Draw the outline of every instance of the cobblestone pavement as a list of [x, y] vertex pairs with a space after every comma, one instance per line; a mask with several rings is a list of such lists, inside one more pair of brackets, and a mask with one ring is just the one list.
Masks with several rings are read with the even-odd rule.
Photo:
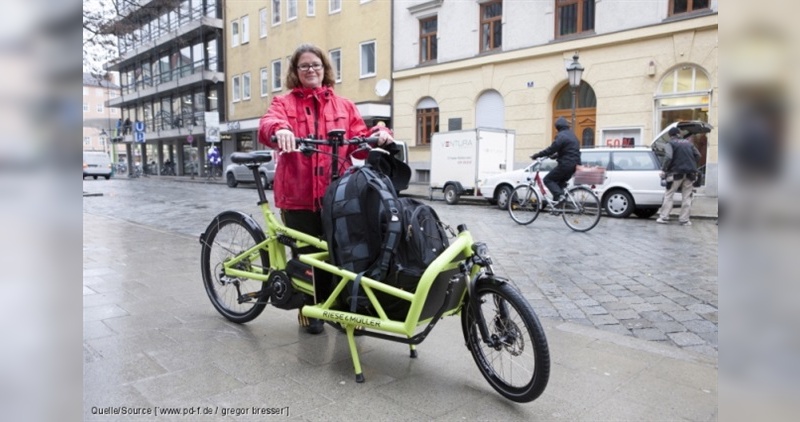
[[[652, 220], [603, 218], [597, 227], [587, 233], [576, 233], [570, 230], [559, 217], [543, 214], [529, 226], [516, 225], [502, 210], [478, 203], [449, 206], [440, 201], [433, 201], [434, 206], [442, 219], [451, 226], [466, 223], [475, 239], [488, 244], [496, 265], [496, 270], [514, 281], [542, 318], [567, 321], [664, 344], [673, 345], [716, 358], [718, 329], [717, 226], [713, 220], [695, 220], [693, 226], [657, 225]], [[199, 235], [214, 216], [222, 211], [233, 209], [259, 216], [256, 190], [252, 187], [242, 186], [232, 189], [220, 184], [190, 183], [152, 178], [137, 179], [87, 180], [83, 182], [84, 212], [112, 217], [193, 237]]]

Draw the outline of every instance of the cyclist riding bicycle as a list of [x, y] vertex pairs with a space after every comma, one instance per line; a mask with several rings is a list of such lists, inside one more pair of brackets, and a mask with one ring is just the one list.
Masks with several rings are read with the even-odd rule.
[[554, 124], [558, 132], [552, 144], [547, 148], [530, 156], [533, 160], [542, 157], [557, 155], [558, 165], [543, 178], [543, 182], [553, 195], [553, 207], [559, 206], [564, 200], [564, 189], [567, 185], [568, 180], [572, 177], [575, 172], [577, 165], [581, 163], [580, 143], [575, 135], [570, 129], [570, 124], [565, 118], [559, 117]]

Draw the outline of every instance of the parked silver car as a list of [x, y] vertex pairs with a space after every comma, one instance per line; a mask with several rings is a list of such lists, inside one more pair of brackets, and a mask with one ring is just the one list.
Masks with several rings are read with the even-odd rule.
[[[273, 150], [264, 150], [252, 151], [251, 153], [259, 155], [267, 155], [273, 157], [270, 161], [259, 166], [258, 172], [263, 186], [268, 189], [273, 188], [278, 155]], [[225, 176], [227, 185], [232, 188], [236, 187], [240, 183], [255, 183], [252, 170], [243, 165], [237, 164], [229, 164], [225, 170]]]

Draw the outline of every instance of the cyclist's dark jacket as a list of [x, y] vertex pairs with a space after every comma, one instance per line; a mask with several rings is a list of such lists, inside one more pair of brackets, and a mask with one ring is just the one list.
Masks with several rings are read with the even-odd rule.
[[693, 174], [697, 173], [697, 163], [700, 158], [700, 153], [692, 142], [686, 139], [682, 139], [677, 137], [672, 137], [665, 147], [665, 160], [662, 169], [665, 173], [676, 174]]
[[572, 165], [573, 167], [581, 162], [580, 144], [577, 138], [571, 130], [569, 130], [569, 125], [564, 117], [560, 117], [554, 124], [558, 131], [553, 143], [547, 148], [533, 155], [532, 158], [550, 156], [554, 154], [558, 155], [557, 160], [560, 166]]

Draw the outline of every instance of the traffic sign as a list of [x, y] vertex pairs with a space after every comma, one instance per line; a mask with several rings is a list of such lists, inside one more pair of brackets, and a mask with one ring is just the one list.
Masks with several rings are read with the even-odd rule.
[[186, 139], [187, 143], [188, 143], [192, 144], [193, 142], [193, 137], [190, 133], [190, 135], [188, 135]]

